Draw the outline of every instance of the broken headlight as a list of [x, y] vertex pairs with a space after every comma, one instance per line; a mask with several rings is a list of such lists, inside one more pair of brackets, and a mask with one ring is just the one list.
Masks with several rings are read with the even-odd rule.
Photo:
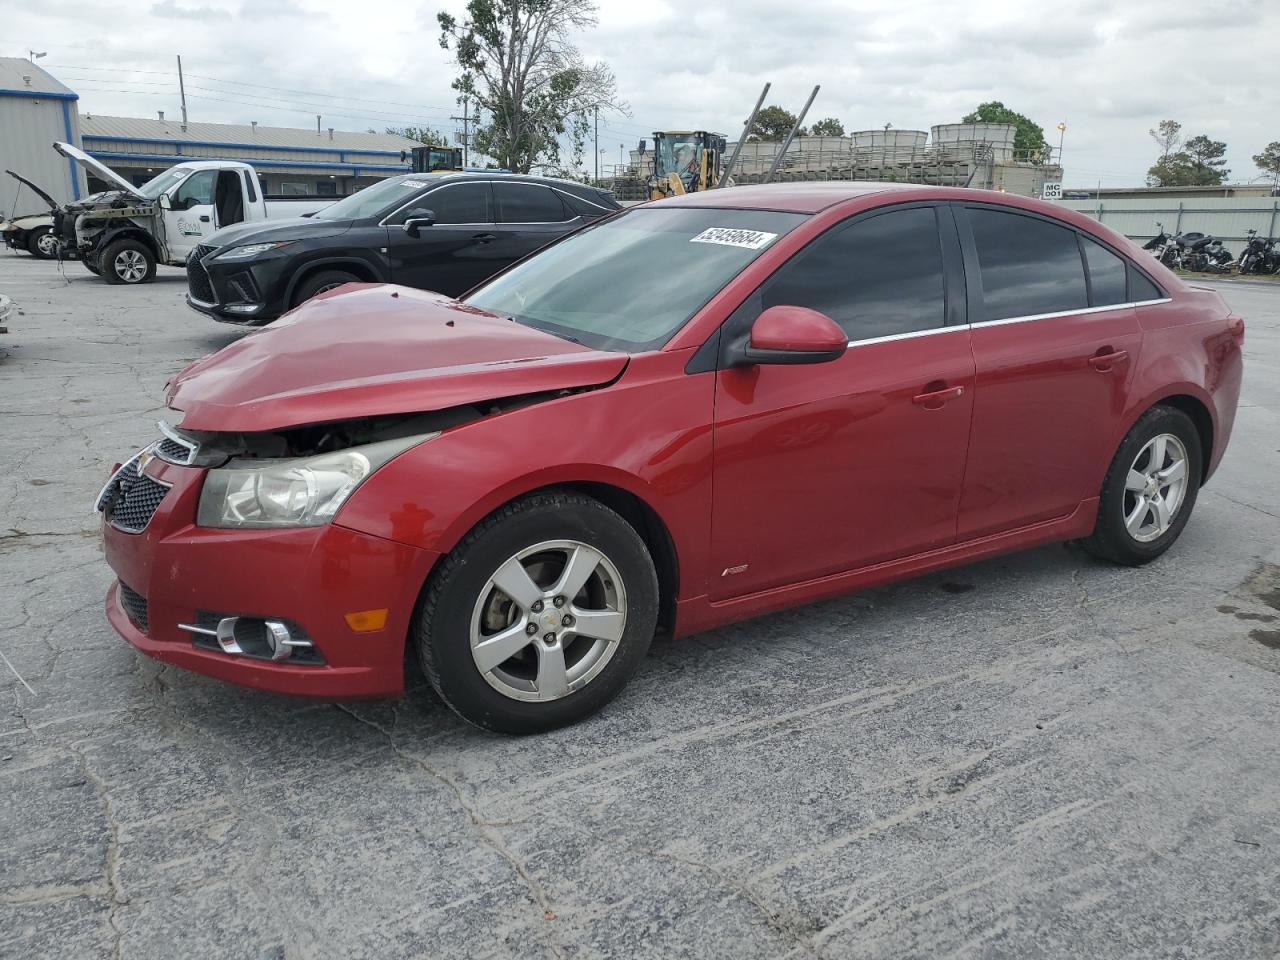
[[437, 435], [429, 434], [379, 442], [299, 459], [267, 460], [231, 460], [226, 467], [210, 470], [205, 479], [198, 507], [197, 524], [204, 527], [261, 528], [315, 526], [329, 523], [345, 501], [369, 475], [406, 450]]

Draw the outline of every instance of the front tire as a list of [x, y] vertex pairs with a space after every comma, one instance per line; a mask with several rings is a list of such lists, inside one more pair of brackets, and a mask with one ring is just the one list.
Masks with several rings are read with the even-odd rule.
[[620, 691], [647, 652], [658, 619], [658, 582], [652, 558], [638, 532], [617, 513], [591, 498], [563, 490], [527, 496], [502, 508], [477, 525], [440, 564], [428, 582], [413, 631], [420, 664], [436, 691], [455, 712], [474, 725], [498, 732], [528, 734], [573, 724], [599, 710]]
[[38, 228], [32, 231], [27, 239], [27, 248], [32, 255], [40, 259], [54, 259], [57, 255], [57, 238], [52, 228], [47, 226]]
[[112, 242], [104, 249], [98, 262], [102, 277], [107, 283], [115, 285], [135, 285], [148, 282], [154, 279], [156, 272], [156, 260], [149, 248], [138, 240], [125, 238]]
[[1198, 431], [1188, 415], [1175, 407], [1157, 406], [1146, 412], [1123, 439], [1104, 480], [1094, 532], [1081, 543], [1093, 555], [1119, 564], [1138, 566], [1158, 558], [1175, 542], [1188, 521], [1197, 499], [1204, 458]]
[[293, 296], [291, 306], [296, 307], [319, 294], [338, 287], [346, 283], [359, 282], [359, 278], [349, 272], [338, 270], [322, 270], [304, 280], [298, 287]]

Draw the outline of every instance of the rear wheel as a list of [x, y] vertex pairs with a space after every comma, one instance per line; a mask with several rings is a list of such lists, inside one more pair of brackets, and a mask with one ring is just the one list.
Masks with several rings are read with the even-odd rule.
[[1092, 554], [1124, 565], [1145, 564], [1163, 554], [1179, 536], [1188, 521], [1198, 495], [1203, 453], [1197, 428], [1185, 412], [1171, 407], [1155, 406], [1140, 418], [1121, 444], [1104, 479], [1094, 533], [1082, 543]]
[[57, 255], [57, 238], [51, 226], [38, 227], [30, 233], [27, 239], [27, 249], [34, 256], [41, 259], [54, 259]]
[[507, 506], [480, 523], [444, 560], [429, 580], [415, 628], [417, 652], [424, 671], [445, 702], [469, 722], [498, 732], [525, 734], [573, 724], [600, 709], [619, 692], [647, 652], [657, 622], [658, 586], [654, 565], [641, 537], [622, 517], [596, 500], [567, 491], [532, 495]]
[[323, 292], [334, 289], [346, 283], [359, 282], [359, 278], [349, 272], [338, 270], [323, 270], [305, 279], [298, 287], [294, 294], [291, 305], [295, 307], [302, 303]]
[[151, 281], [156, 275], [156, 260], [147, 246], [139, 241], [126, 238], [109, 243], [100, 256], [98, 265], [104, 280], [110, 284], [134, 285]]

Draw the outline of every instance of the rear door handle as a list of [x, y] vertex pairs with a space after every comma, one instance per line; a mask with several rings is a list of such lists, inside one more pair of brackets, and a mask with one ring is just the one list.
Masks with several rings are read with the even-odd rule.
[[473, 235], [472, 239], [479, 242], [484, 243], [497, 239], [496, 235], [489, 233], [482, 233]]
[[1127, 351], [1121, 350], [1115, 350], [1097, 354], [1089, 358], [1088, 362], [1097, 372], [1109, 372], [1113, 366], [1127, 360]]
[[913, 397], [913, 403], [920, 406], [924, 406], [929, 409], [935, 409], [943, 405], [947, 401], [962, 398], [964, 391], [964, 386], [953, 387], [933, 390], [919, 394]]

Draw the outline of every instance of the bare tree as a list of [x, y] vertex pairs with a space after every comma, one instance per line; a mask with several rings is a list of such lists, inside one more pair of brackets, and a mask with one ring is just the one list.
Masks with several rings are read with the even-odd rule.
[[1171, 120], [1163, 120], [1154, 128], [1149, 130], [1149, 134], [1161, 148], [1161, 160], [1166, 161], [1177, 151], [1182, 142], [1180, 122]]
[[572, 41], [573, 34], [597, 25], [596, 8], [589, 0], [469, 0], [465, 21], [445, 12], [438, 13], [442, 48], [452, 51], [461, 73], [452, 86], [477, 104], [483, 118], [476, 130], [475, 149], [494, 157], [500, 165], [517, 172], [528, 172], [532, 167], [560, 165], [560, 139], [568, 133], [573, 145], [575, 163], [580, 162], [591, 116], [598, 109], [627, 110], [617, 98], [615, 78], [605, 63], [586, 63]]

